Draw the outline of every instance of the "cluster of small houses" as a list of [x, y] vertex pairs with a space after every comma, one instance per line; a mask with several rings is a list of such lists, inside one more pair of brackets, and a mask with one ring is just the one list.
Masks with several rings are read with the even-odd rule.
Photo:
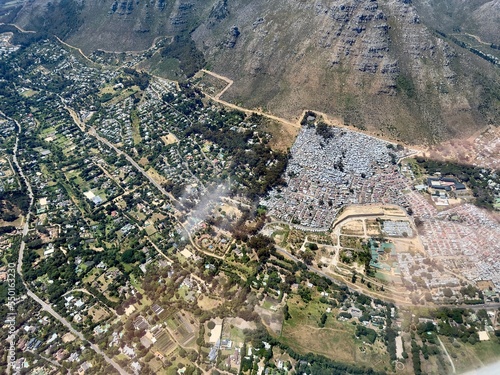
[[[16, 344], [17, 349], [22, 351], [35, 352], [39, 351], [42, 346], [50, 345], [48, 347], [44, 352], [46, 354], [53, 349], [53, 344], [60, 345], [58, 333], [53, 333], [48, 339], [42, 340], [35, 336], [40, 329], [40, 326], [49, 326], [50, 320], [46, 317], [42, 317], [36, 322], [29, 321], [22, 328], [26, 335], [21, 336], [19, 340]], [[82, 345], [79, 352], [78, 350], [70, 353], [64, 348], [60, 348], [52, 353], [52, 358], [58, 362], [64, 361], [71, 362], [79, 362], [81, 359], [81, 353], [86, 349]], [[40, 369], [37, 365], [39, 361], [35, 360], [28, 360], [22, 356], [19, 356], [13, 367], [20, 369], [27, 369], [31, 368], [33, 372], [36, 369]], [[92, 367], [91, 363], [87, 361], [83, 361], [77, 369], [77, 374], [82, 374]]]
[[134, 143], [133, 138], [133, 130], [131, 118], [131, 112], [133, 105], [132, 99], [130, 97], [120, 102], [106, 107], [105, 118], [96, 121], [96, 126], [98, 127], [99, 133], [110, 141], [115, 144], [121, 144], [126, 147], [133, 147]]
[[14, 33], [8, 32], [6, 33], [1, 33], [0, 36], [0, 56], [7, 55], [8, 55], [16, 51], [20, 48], [20, 46], [11, 44], [10, 42], [12, 38], [13, 34]]
[[363, 134], [335, 128], [331, 129], [333, 136], [327, 140], [317, 134], [314, 128], [305, 127], [300, 132], [291, 150], [291, 157], [285, 175], [287, 186], [283, 188], [275, 188], [261, 203], [270, 209], [269, 214], [273, 216], [292, 223], [296, 223], [312, 228], [319, 228], [326, 230], [330, 227], [338, 212], [344, 205], [348, 204], [380, 202], [407, 205], [401, 193], [402, 178], [393, 163], [399, 152], [387, 147], [389, 143]]

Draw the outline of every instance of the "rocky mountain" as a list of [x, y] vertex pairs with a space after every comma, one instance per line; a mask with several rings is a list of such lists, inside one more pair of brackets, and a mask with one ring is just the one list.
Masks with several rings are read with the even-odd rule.
[[464, 32], [476, 35], [483, 40], [492, 43], [500, 44], [500, 0], [413, 0], [413, 3], [425, 21], [424, 22], [431, 27], [450, 33]]
[[[499, 1], [461, 0], [441, 1], [407, 0], [255, 0], [250, 2], [242, 0], [85, 0], [81, 2], [62, 0], [57, 5], [41, 0], [31, 0], [8, 16], [10, 20], [24, 27], [41, 29], [59, 26], [54, 32], [88, 52], [98, 48], [106, 50], [139, 50], [147, 48], [157, 36], [175, 36], [176, 48], [166, 49], [165, 58], [189, 59], [195, 49], [201, 52], [208, 67], [212, 70], [233, 79], [234, 83], [222, 98], [251, 107], [258, 107], [288, 118], [295, 118], [305, 109], [322, 111], [347, 123], [409, 142], [433, 142], [452, 137], [463, 137], [489, 124], [498, 125], [500, 121], [500, 66], [490, 45], [498, 39], [499, 27], [484, 26], [497, 24]], [[467, 38], [484, 38], [487, 42], [478, 47], [468, 40], [458, 39], [468, 33]], [[180, 43], [188, 44], [187, 53], [178, 53]], [[65, 19], [57, 9], [67, 9]]]
[[25, 28], [54, 32], [69, 43], [77, 45], [86, 52], [91, 52], [97, 49], [112, 51], [137, 51], [149, 48], [156, 37], [168, 35], [173, 36], [191, 29], [195, 26], [201, 9], [206, 5], [200, 0], [104, 0], [60, 0], [56, 3], [45, 0], [28, 0], [16, 9], [9, 12], [9, 22], [13, 22]]

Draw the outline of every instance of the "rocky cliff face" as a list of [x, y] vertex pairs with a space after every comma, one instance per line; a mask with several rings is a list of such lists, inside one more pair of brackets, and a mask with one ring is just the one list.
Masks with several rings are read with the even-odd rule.
[[[215, 22], [204, 23], [193, 33], [193, 37], [216, 71], [230, 76], [236, 83], [226, 94], [226, 99], [244, 103], [249, 106], [259, 106], [286, 116], [296, 115], [306, 108], [320, 110], [338, 116], [350, 124], [375, 129], [396, 138], [418, 140], [428, 139], [437, 140], [447, 136], [464, 134], [488, 122], [479, 109], [482, 94], [477, 87], [478, 73], [488, 79], [498, 78], [498, 71], [482, 61], [459, 51], [426, 27], [411, 2], [402, 0], [339, 0], [314, 2], [282, 0], [273, 1], [272, 7], [265, 1], [246, 2], [235, 0], [228, 3], [228, 16]], [[238, 40], [228, 48], [231, 31], [236, 26], [239, 32]], [[483, 71], [469, 71], [476, 63]]]
[[[467, 135], [484, 125], [500, 123], [500, 79], [499, 68], [450, 42], [449, 38], [436, 33], [434, 25], [442, 23], [446, 31], [459, 21], [459, 16], [466, 19], [458, 4], [466, 0], [449, 0], [457, 6], [447, 13], [447, 1], [407, 0], [255, 0], [250, 2], [245, 0], [86, 0], [78, 12], [79, 26], [69, 32], [67, 39], [87, 51], [99, 48], [107, 50], [140, 50], [148, 47], [157, 35], [191, 35], [213, 70], [234, 80], [234, 85], [224, 94], [224, 99], [260, 108], [292, 119], [306, 109], [318, 110], [337, 117], [346, 123], [374, 130], [393, 138], [415, 142], [434, 141], [453, 136]], [[464, 12], [472, 13], [472, 20], [490, 16], [487, 10], [498, 5], [499, 1], [472, 0], [463, 4]], [[19, 13], [18, 20], [26, 27], [30, 22], [30, 10], [43, 8], [43, 0], [34, 0]], [[442, 15], [431, 12], [443, 6]]]
[[[67, 9], [69, 4], [77, 4], [77, 9], [71, 17], [78, 20], [70, 30], [66, 30], [67, 41], [77, 45], [87, 52], [99, 49], [115, 51], [135, 51], [149, 48], [156, 37], [165, 35], [174, 36], [183, 32], [187, 32], [196, 26], [198, 18], [205, 14], [212, 4], [202, 0], [86, 0], [82, 1], [70, 0], [60, 0], [51, 3], [56, 5], [60, 9]], [[50, 18], [52, 11], [47, 0], [26, 1], [24, 6], [13, 21], [23, 27], [40, 29], [42, 27], [51, 27], [40, 20]]]

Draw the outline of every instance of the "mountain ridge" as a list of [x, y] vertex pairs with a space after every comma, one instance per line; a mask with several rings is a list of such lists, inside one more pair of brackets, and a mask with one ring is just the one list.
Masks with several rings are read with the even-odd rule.
[[[197, 63], [180, 65], [189, 67], [188, 76], [203, 65], [235, 82], [224, 94], [223, 99], [252, 108], [261, 108], [280, 116], [295, 120], [305, 108], [324, 112], [344, 123], [412, 143], [434, 143], [454, 137], [465, 137], [488, 125], [498, 125], [500, 118], [500, 75], [498, 67], [451, 41], [445, 33], [453, 32], [453, 25], [442, 22], [443, 30], [435, 29], [439, 17], [429, 15], [430, 3], [423, 1], [396, 0], [294, 1], [279, 0], [272, 3], [262, 0], [247, 3], [241, 0], [221, 0], [205, 2], [199, 0], [151, 1], [85, 1], [61, 0], [55, 7], [42, 0], [33, 0], [17, 11], [14, 21], [20, 25], [59, 34], [67, 42], [89, 52], [95, 49], [119, 51], [147, 49], [156, 37], [168, 35], [176, 38], [177, 45], [165, 47], [161, 59], [198, 59]], [[476, 1], [463, 9], [479, 17], [499, 1]], [[472, 31], [483, 37], [480, 29], [468, 28]], [[60, 16], [62, 10], [69, 10], [64, 17]], [[459, 7], [460, 0], [454, 0], [455, 7]], [[63, 18], [57, 22], [55, 15]]]

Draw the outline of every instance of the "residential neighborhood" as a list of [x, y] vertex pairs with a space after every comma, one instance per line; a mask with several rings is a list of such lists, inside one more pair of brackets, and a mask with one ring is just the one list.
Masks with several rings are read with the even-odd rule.
[[[2, 86], [0, 90], [0, 279], [3, 327], [0, 369], [32, 374], [74, 373], [83, 374], [324, 374], [341, 373], [396, 374], [405, 368], [445, 374], [454, 366], [467, 370], [466, 352], [482, 360], [485, 347], [500, 357], [499, 280], [500, 230], [490, 211], [475, 204], [473, 192], [480, 188], [486, 207], [496, 192], [496, 173], [486, 170], [469, 182], [448, 173], [439, 174], [414, 158], [416, 150], [344, 127], [327, 125], [321, 115], [308, 110], [298, 124], [282, 123], [264, 114], [224, 105], [201, 91], [208, 84], [197, 78], [176, 83], [134, 68], [144, 57], [142, 53], [116, 57], [105, 51], [88, 57], [51, 37], [36, 39], [13, 48], [10, 35], [1, 34]], [[288, 144], [279, 144], [281, 125], [296, 129], [297, 137]], [[443, 346], [451, 353], [452, 362], [442, 353]], [[420, 357], [434, 360], [420, 363]]]

